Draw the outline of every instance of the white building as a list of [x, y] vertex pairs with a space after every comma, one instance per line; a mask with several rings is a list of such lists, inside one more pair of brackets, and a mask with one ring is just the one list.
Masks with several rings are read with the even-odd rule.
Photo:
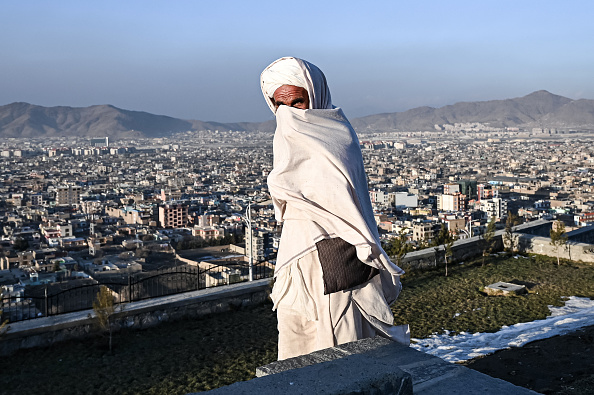
[[390, 194], [381, 190], [371, 190], [373, 191], [369, 191], [369, 192], [371, 203], [380, 207], [388, 207], [390, 204]]
[[506, 201], [501, 198], [493, 198], [486, 200], [481, 200], [481, 211], [487, 213], [487, 217], [490, 218], [494, 216], [498, 219], [500, 219], [507, 214], [508, 209], [507, 205], [507, 201]]
[[418, 195], [414, 194], [410, 194], [406, 192], [393, 192], [389, 194], [389, 200], [391, 205], [397, 208], [414, 208], [418, 207]]
[[254, 263], [261, 261], [265, 259], [264, 238], [256, 229], [253, 229], [247, 225], [245, 235], [245, 248], [246, 254], [245, 254], [248, 258], [251, 256]]

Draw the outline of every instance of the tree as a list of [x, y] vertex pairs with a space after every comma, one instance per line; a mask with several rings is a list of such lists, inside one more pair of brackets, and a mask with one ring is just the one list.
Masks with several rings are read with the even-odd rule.
[[481, 236], [482, 256], [483, 256], [482, 265], [484, 266], [485, 261], [485, 257], [493, 251], [495, 242], [495, 238], [496, 220], [495, 216], [492, 216], [487, 226], [486, 232], [483, 234]]
[[386, 249], [386, 253], [391, 257], [395, 258], [398, 266], [400, 266], [402, 260], [406, 254], [412, 250], [412, 246], [408, 243], [408, 239], [406, 231], [402, 230], [398, 236], [391, 239]]
[[[437, 266], [438, 257], [440, 248], [439, 247], [444, 244], [444, 253], [447, 254], [446, 248], [449, 243], [453, 243], [454, 239], [450, 233], [446, 225], [442, 222], [440, 230], [437, 234], [432, 240], [431, 244], [434, 248], [435, 256], [435, 266]], [[447, 256], [446, 259], [446, 276], [447, 274]]]
[[506, 219], [505, 230], [504, 238], [508, 245], [507, 249], [513, 254], [515, 251], [515, 241], [513, 227], [519, 223], [518, 217], [510, 212], [509, 211]]
[[454, 237], [450, 237], [449, 241], [446, 242], [445, 247], [445, 256], [444, 254], [445, 262], [445, 275], [447, 278], [448, 274], [448, 258], [453, 256], [453, 245], [455, 241]]
[[433, 245], [437, 245], [437, 246], [445, 244], [451, 239], [451, 236], [449, 231], [444, 223], [442, 223], [441, 226], [440, 230], [437, 235], [433, 240]]
[[[7, 319], [0, 323], [0, 337], [4, 335], [10, 328], [8, 325], [9, 320]], [[0, 317], [2, 317], [3, 311], [4, 310], [0, 310]]]
[[24, 251], [29, 248], [29, 244], [28, 241], [21, 237], [16, 237], [14, 240], [13, 245], [14, 249], [18, 251]]
[[93, 303], [93, 309], [97, 317], [98, 325], [101, 329], [109, 334], [109, 351], [112, 352], [112, 318], [115, 311], [114, 300], [107, 286], [101, 285], [95, 301]]
[[566, 248], [568, 240], [565, 230], [565, 224], [561, 221], [556, 221], [551, 229], [550, 234], [551, 239], [550, 244], [553, 248], [557, 256], [557, 265], [560, 266], [560, 260], [559, 251], [560, 247]]
[[430, 241], [428, 237], [426, 235], [425, 238], [417, 242], [417, 250], [421, 250], [429, 247], [430, 245]]

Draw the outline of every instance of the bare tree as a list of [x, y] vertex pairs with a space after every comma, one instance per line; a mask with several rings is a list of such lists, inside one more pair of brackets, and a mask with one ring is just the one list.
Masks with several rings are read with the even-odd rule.
[[550, 244], [553, 248], [557, 256], [557, 264], [559, 267], [560, 263], [559, 249], [562, 247], [566, 250], [568, 239], [565, 230], [565, 224], [561, 221], [556, 221], [551, 229], [550, 234], [551, 239]]
[[486, 232], [481, 235], [481, 243], [483, 255], [482, 263], [483, 267], [485, 262], [485, 257], [491, 253], [494, 250], [495, 234], [496, 225], [495, 220], [496, 220], [495, 216], [492, 216], [487, 226]]
[[509, 211], [506, 220], [504, 237], [507, 242], [509, 252], [513, 254], [515, 251], [515, 241], [513, 227], [519, 223], [518, 217], [514, 214]]
[[[10, 328], [8, 325], [9, 320], [7, 319], [0, 323], [0, 337], [4, 335]], [[0, 310], [0, 317], [2, 316], [3, 312], [4, 311]]]
[[446, 242], [445, 247], [445, 275], [447, 278], [448, 274], [448, 258], [453, 256], [453, 250], [452, 248], [455, 241], [455, 239], [454, 238], [450, 236], [450, 239]]
[[102, 284], [93, 304], [93, 309], [97, 317], [98, 325], [100, 328], [109, 334], [109, 351], [112, 352], [112, 318], [115, 312], [114, 299], [111, 293], [107, 287]]
[[455, 240], [445, 224], [442, 222], [440, 230], [437, 235], [434, 239], [435, 247], [436, 263], [437, 266], [437, 255], [439, 250], [439, 246], [443, 245], [444, 247], [445, 274], [446, 277], [448, 274], [448, 258], [453, 255], [452, 248], [453, 244]]

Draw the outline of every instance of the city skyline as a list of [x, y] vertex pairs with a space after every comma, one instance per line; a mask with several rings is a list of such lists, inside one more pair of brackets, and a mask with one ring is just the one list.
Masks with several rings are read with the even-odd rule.
[[62, 1], [49, 3], [34, 2], [5, 4], [0, 31], [6, 39], [0, 43], [3, 58], [0, 64], [0, 105], [21, 101], [49, 107], [62, 106], [83, 107], [100, 104], [180, 118], [222, 122], [263, 121], [274, 118], [261, 97], [258, 78], [262, 69], [276, 58], [289, 55], [305, 58], [326, 72], [335, 105], [342, 107], [350, 118], [385, 112], [398, 112], [421, 106], [440, 107], [462, 101], [478, 101], [519, 97], [541, 89], [573, 99], [594, 98], [594, 83], [590, 75], [594, 65], [594, 44], [585, 38], [591, 37], [594, 29], [588, 19], [594, 9], [594, 4], [584, 1], [572, 1], [563, 3], [526, 1], [519, 4], [510, 2], [427, 2], [423, 4], [378, 2], [373, 5], [301, 2], [299, 7], [264, 1], [252, 4], [233, 1], [206, 4], [182, 1], [171, 4], [138, 1], [89, 3]]

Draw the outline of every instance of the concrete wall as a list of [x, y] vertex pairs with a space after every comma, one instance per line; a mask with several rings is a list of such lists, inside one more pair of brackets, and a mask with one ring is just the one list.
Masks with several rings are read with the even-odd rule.
[[514, 227], [514, 232], [525, 234], [529, 234], [537, 236], [549, 237], [551, 228], [552, 230], [553, 221], [539, 219], [539, 220], [528, 222]]
[[[421, 250], [408, 253], [402, 260], [401, 264], [402, 268], [421, 269], [432, 267], [445, 265], [445, 247], [442, 245], [437, 248], [431, 247]], [[458, 240], [453, 244], [452, 249], [453, 256], [448, 258], [448, 262], [461, 262], [482, 255], [482, 249], [481, 245], [482, 239], [478, 236], [467, 239]], [[503, 243], [502, 236], [505, 231], [497, 231], [493, 240], [495, 252], [503, 249]]]
[[587, 226], [572, 231], [567, 233], [567, 238], [568, 236], [569, 241], [581, 243], [594, 244], [594, 226]]
[[[556, 257], [556, 252], [549, 244], [550, 240], [549, 235], [554, 221], [538, 220], [514, 227], [515, 246], [520, 245], [519, 252], [541, 254]], [[581, 243], [582, 241], [594, 240], [594, 226], [573, 231], [568, 233], [569, 242], [567, 250], [561, 251], [560, 258], [589, 262], [593, 259], [591, 251], [594, 247], [590, 244]], [[445, 265], [445, 247], [440, 245], [437, 251], [432, 247], [417, 251], [410, 252], [402, 259], [401, 266], [406, 269], [421, 269]], [[457, 240], [452, 247], [453, 256], [448, 261], [460, 262], [482, 255], [481, 239], [478, 235], [469, 239]], [[494, 251], [502, 251], [508, 243], [504, 241], [505, 230], [495, 232]]]
[[558, 256], [563, 259], [594, 263], [594, 245], [569, 241], [566, 246], [566, 248], [560, 246], [556, 252], [554, 247], [550, 245], [551, 238], [523, 234], [519, 235], [516, 235], [516, 241], [515, 243], [519, 252], [526, 253], [532, 253], [556, 257]]
[[[189, 317], [198, 317], [263, 303], [268, 298], [270, 279], [265, 279], [252, 282], [243, 283], [157, 298], [127, 304], [115, 314], [114, 330], [125, 328], [141, 329], [150, 327], [166, 321], [171, 321]], [[0, 356], [8, 355], [18, 349], [42, 346], [49, 346], [57, 342], [72, 339], [88, 337], [99, 333], [93, 309], [79, 312], [41, 318], [9, 324], [9, 329], [2, 337], [0, 343]]]

